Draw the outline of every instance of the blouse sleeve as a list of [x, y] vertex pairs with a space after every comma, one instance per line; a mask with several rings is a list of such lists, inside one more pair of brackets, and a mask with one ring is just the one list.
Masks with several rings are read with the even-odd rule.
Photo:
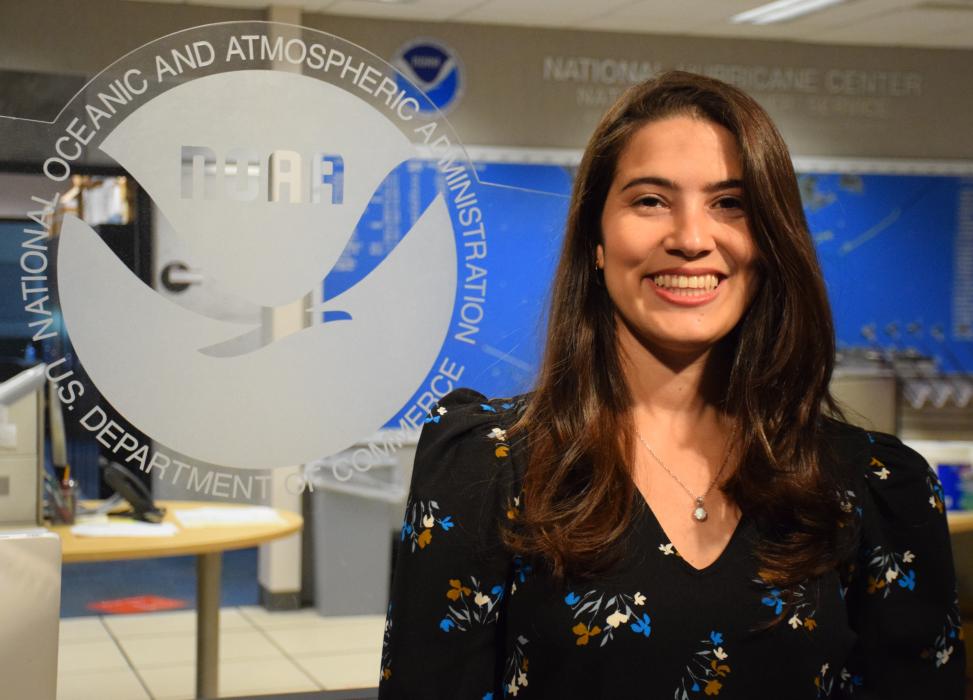
[[860, 551], [846, 595], [849, 622], [859, 637], [842, 679], [843, 697], [889, 700], [928, 698], [940, 700], [960, 700], [964, 694], [965, 656], [950, 543], [941, 486], [924, 458], [889, 434], [867, 433], [869, 447], [860, 504]]
[[513, 493], [513, 470], [504, 418], [512, 404], [488, 401], [481, 395], [463, 388], [444, 397], [427, 418], [417, 448], [410, 491], [396, 555], [383, 647], [379, 699], [386, 700], [405, 698], [472, 700], [499, 698], [504, 654], [504, 611], [512, 560], [500, 542], [499, 521], [517, 507], [508, 495]]

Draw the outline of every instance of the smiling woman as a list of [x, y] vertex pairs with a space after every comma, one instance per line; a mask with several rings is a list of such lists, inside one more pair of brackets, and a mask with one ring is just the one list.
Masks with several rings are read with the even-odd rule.
[[786, 146], [767, 114], [752, 98], [723, 82], [675, 71], [633, 87], [606, 113], [587, 146], [577, 177], [552, 299], [544, 362], [534, 393], [495, 401], [465, 389], [446, 395], [427, 422], [420, 441], [386, 626], [380, 698], [693, 698], [961, 698], [964, 653], [941, 489], [923, 459], [892, 436], [863, 431], [844, 422], [828, 388], [834, 361], [834, 337], [828, 302]]
[[619, 328], [621, 348], [642, 341], [677, 352], [711, 346], [734, 329], [757, 291], [756, 251], [743, 206], [743, 186], [739, 150], [731, 132], [716, 124], [686, 115], [647, 123], [634, 134], [621, 155], [601, 216], [602, 241], [596, 248], [597, 267], [604, 272], [605, 285], [624, 324]]

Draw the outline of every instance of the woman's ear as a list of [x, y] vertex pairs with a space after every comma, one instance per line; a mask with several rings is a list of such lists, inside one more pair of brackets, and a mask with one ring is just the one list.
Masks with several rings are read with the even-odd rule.
[[604, 268], [604, 252], [602, 244], [597, 244], [596, 250], [595, 267], [600, 270]]

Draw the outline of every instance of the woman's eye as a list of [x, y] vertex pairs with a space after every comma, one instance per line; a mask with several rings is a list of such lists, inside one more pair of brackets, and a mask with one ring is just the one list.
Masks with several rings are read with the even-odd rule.
[[724, 197], [716, 202], [718, 208], [727, 209], [736, 209], [743, 210], [743, 204], [741, 199], [737, 197]]
[[638, 198], [635, 203], [637, 206], [650, 207], [652, 208], [661, 206], [665, 203], [661, 199], [655, 196], [648, 195]]

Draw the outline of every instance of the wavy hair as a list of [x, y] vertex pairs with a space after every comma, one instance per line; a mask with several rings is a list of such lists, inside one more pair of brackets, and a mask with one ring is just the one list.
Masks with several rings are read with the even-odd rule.
[[825, 414], [842, 415], [828, 389], [834, 362], [834, 330], [825, 287], [803, 211], [797, 180], [786, 145], [766, 111], [747, 94], [721, 81], [674, 70], [628, 89], [601, 119], [585, 150], [573, 188], [562, 251], [552, 287], [545, 351], [535, 390], [511, 431], [528, 444], [522, 512], [515, 527], [505, 530], [505, 541], [516, 552], [543, 557], [555, 576], [586, 577], [603, 572], [621, 557], [621, 540], [633, 522], [636, 500], [631, 470], [634, 442], [631, 402], [616, 337], [616, 312], [594, 266], [596, 247], [601, 241], [601, 214], [621, 152], [637, 129], [652, 121], [685, 115], [722, 125], [736, 138], [742, 161], [745, 211], [760, 260], [761, 286], [737, 327], [720, 343], [732, 357], [721, 409], [737, 420], [739, 469], [720, 487], [760, 529], [760, 575], [768, 582], [788, 586], [837, 566], [849, 547], [842, 529], [848, 519], [836, 497], [841, 480], [824, 453]]

